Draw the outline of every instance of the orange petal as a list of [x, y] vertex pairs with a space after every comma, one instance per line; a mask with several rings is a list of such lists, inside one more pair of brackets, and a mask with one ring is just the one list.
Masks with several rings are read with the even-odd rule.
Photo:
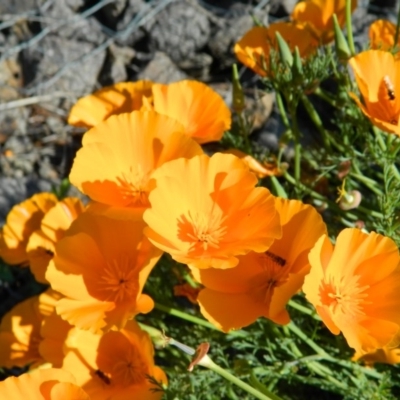
[[105, 120], [112, 115], [141, 109], [142, 105], [142, 99], [151, 97], [151, 90], [152, 82], [144, 80], [136, 82], [122, 82], [111, 86], [105, 87], [98, 91], [92, 94], [79, 99], [77, 103], [72, 108], [68, 120], [68, 124], [76, 126], [90, 128]]
[[230, 129], [231, 123], [231, 114], [229, 109], [220, 95], [208, 86], [201, 82], [186, 80], [173, 83], [166, 85], [158, 84], [154, 84], [152, 88], [154, 99], [154, 107], [155, 111], [179, 121], [184, 127], [185, 133], [194, 139], [199, 143], [203, 143], [220, 140], [224, 132]]

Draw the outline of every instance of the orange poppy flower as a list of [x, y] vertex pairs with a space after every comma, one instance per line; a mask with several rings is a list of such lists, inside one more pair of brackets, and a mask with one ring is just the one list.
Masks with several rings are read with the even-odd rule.
[[[149, 206], [148, 194], [151, 189], [150, 178], [154, 171], [165, 162], [182, 157], [191, 157], [203, 153], [201, 147], [184, 133], [183, 127], [176, 121], [153, 111], [137, 111], [110, 117], [87, 132], [83, 138], [83, 146], [78, 152], [74, 162], [70, 176], [71, 182], [96, 202], [91, 204], [90, 209], [118, 218], [134, 217], [142, 213]], [[108, 166], [100, 169], [99, 166]]]
[[66, 297], [59, 300], [56, 306], [57, 313], [64, 319], [73, 325], [80, 328], [96, 332], [109, 330], [113, 327], [122, 328], [130, 318], [139, 313], [148, 313], [155, 305], [149, 296], [142, 294], [142, 289], [151, 270], [161, 256], [162, 252], [152, 246], [142, 232], [145, 225], [141, 218], [137, 220], [116, 220], [94, 214], [82, 213], [73, 223], [63, 238], [55, 245], [55, 254], [47, 269], [46, 278], [54, 289], [58, 291]]
[[143, 104], [143, 98], [151, 100], [152, 94], [151, 89], [153, 82], [145, 80], [134, 82], [121, 82], [101, 89], [90, 95], [84, 97], [78, 100], [71, 110], [68, 119], [68, 123], [73, 126], [90, 128], [105, 120], [111, 115], [129, 112], [136, 110], [140, 110]]
[[271, 24], [267, 27], [254, 27], [245, 34], [234, 46], [234, 51], [238, 60], [261, 76], [268, 76], [270, 52], [271, 48], [278, 50], [278, 46], [275, 34], [279, 32], [288, 45], [292, 52], [297, 46], [302, 57], [306, 57], [315, 51], [317, 45], [306, 28], [300, 25], [287, 22], [279, 22]]
[[0, 383], [0, 398], [4, 399], [21, 400], [91, 400], [88, 395], [83, 389], [76, 385], [76, 381], [72, 374], [66, 371], [59, 369], [38, 369], [32, 372], [24, 374], [18, 377], [10, 377]]
[[225, 151], [222, 153], [228, 154], [232, 154], [239, 158], [246, 164], [250, 171], [254, 173], [260, 179], [265, 177], [272, 176], [279, 176], [284, 173], [278, 168], [276, 164], [264, 164], [260, 162], [253, 157], [237, 149], [233, 148]]
[[55, 243], [63, 237], [65, 232], [71, 224], [84, 209], [82, 202], [77, 198], [65, 198], [52, 207], [44, 216], [41, 222], [40, 229], [32, 233], [29, 239], [26, 249], [28, 255], [29, 265], [31, 270], [37, 281], [44, 283], [48, 283], [45, 278], [45, 274], [48, 264], [53, 257]]
[[[340, 26], [343, 27], [345, 23], [345, 14], [346, 0], [305, 0], [296, 4], [291, 15], [292, 20], [297, 23], [306, 24], [309, 28], [316, 40], [324, 44], [331, 43], [334, 39], [334, 28], [332, 16], [336, 14]], [[352, 0], [351, 7], [353, 12], [357, 6], [357, 0]]]
[[[151, 376], [161, 383], [166, 384], [168, 379], [162, 370], [154, 364], [154, 349], [149, 335], [140, 329], [137, 323], [133, 320], [127, 322], [126, 326], [119, 331], [110, 331], [104, 334], [97, 334], [71, 327], [65, 337], [64, 333], [56, 339], [57, 332], [49, 329], [44, 333], [44, 342], [50, 337], [55, 348], [62, 349], [64, 353], [63, 357], [62, 368], [74, 375], [78, 383], [93, 399], [100, 400], [134, 399], [147, 400], [157, 400], [162, 397], [163, 391], [154, 392], [155, 387], [147, 378]], [[47, 328], [61, 326], [54, 322]]]
[[[395, 43], [394, 42], [396, 29], [396, 25], [391, 22], [387, 20], [376, 20], [370, 25], [369, 30], [370, 47], [373, 49], [387, 50], [386, 51], [390, 50], [394, 47]], [[400, 41], [399, 39], [397, 45], [400, 45]]]
[[154, 102], [154, 109], [161, 114], [165, 115], [178, 121], [183, 125], [186, 133], [200, 144], [220, 140], [224, 132], [230, 129], [231, 123], [231, 114], [229, 109], [220, 95], [211, 88], [205, 84], [197, 81], [184, 80], [166, 85], [164, 84], [154, 84], [152, 87]]
[[276, 206], [281, 218], [282, 230], [282, 237], [274, 241], [268, 250], [263, 253], [250, 252], [246, 255], [238, 257], [240, 262], [237, 267], [226, 270], [209, 269], [203, 270], [192, 268], [193, 277], [205, 286], [198, 296], [198, 302], [203, 316], [220, 329], [226, 332], [232, 329], [238, 329], [253, 323], [258, 317], [266, 317], [279, 324], [285, 324], [289, 322], [290, 318], [285, 306], [292, 296], [300, 290], [305, 276], [309, 271], [310, 267], [307, 257], [309, 251], [320, 236], [326, 232], [326, 227], [320, 215], [313, 207], [296, 200], [288, 200], [276, 198]]
[[40, 331], [41, 325], [44, 317], [49, 315], [53, 312], [55, 303], [61, 297], [57, 293], [50, 289], [39, 296], [32, 297], [18, 304], [10, 311], [3, 316], [0, 326], [0, 367], [10, 368], [15, 366], [22, 367], [30, 363], [32, 368], [44, 362], [38, 350], [39, 344], [41, 340]]
[[399, 123], [400, 111], [400, 60], [396, 60], [391, 53], [381, 50], [368, 50], [357, 55], [348, 61], [354, 72], [357, 84], [363, 99], [363, 104], [354, 93], [350, 94], [364, 113], [371, 121], [375, 125], [384, 131], [400, 135], [400, 127]]
[[386, 346], [381, 349], [377, 349], [376, 351], [370, 353], [362, 354], [355, 354], [352, 359], [354, 361], [361, 361], [365, 364], [372, 367], [375, 363], [392, 364], [392, 365], [400, 363], [400, 348], [391, 348]]
[[26, 267], [28, 260], [28, 256], [26, 250], [26, 246], [29, 238], [33, 231], [37, 230], [40, 226], [41, 220], [46, 212], [57, 203], [57, 199], [55, 195], [51, 193], [39, 193], [19, 204], [13, 207], [7, 216], [6, 223], [3, 227], [0, 236], [0, 256], [7, 264], [13, 265], [24, 264]]
[[239, 158], [227, 154], [217, 153], [210, 157], [203, 155], [188, 159], [178, 159], [163, 165], [154, 175], [156, 187], [150, 194], [149, 199], [152, 207], [144, 212], [144, 219], [149, 226], [145, 231], [151, 242], [171, 255], [176, 261], [200, 268], [230, 268], [236, 266], [238, 262], [237, 256], [253, 250], [259, 252], [265, 251], [271, 244], [273, 240], [281, 236], [280, 220], [275, 208], [274, 198], [266, 188], [256, 187], [257, 179]]
[[311, 272], [306, 276], [303, 288], [307, 298], [315, 307], [325, 324], [333, 334], [339, 334], [341, 330], [349, 345], [361, 354], [374, 351], [385, 346], [397, 344], [400, 325], [400, 298], [398, 294], [400, 290], [400, 279], [399, 252], [395, 243], [390, 239], [373, 232], [367, 234], [354, 228], [344, 230], [338, 235], [335, 248], [325, 234], [321, 237], [309, 254], [309, 259], [311, 266]]

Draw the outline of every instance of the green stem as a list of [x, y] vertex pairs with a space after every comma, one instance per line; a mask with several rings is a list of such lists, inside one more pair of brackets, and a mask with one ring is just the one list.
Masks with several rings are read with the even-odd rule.
[[379, 196], [382, 196], [383, 194], [380, 189], [376, 186], [377, 184], [376, 182], [369, 178], [361, 174], [357, 173], [350, 173], [350, 177], [351, 176], [361, 182], [367, 187], [374, 193]]
[[332, 106], [332, 107], [337, 108], [338, 106], [337, 101], [333, 96], [329, 94], [325, 91], [319, 87], [317, 87], [314, 92], [315, 96], [316, 95]]
[[280, 93], [278, 92], [276, 92], [276, 103], [278, 107], [282, 120], [286, 128], [290, 129], [290, 125], [288, 117], [284, 106], [282, 97]]
[[302, 147], [300, 141], [300, 133], [298, 125], [297, 115], [296, 110], [297, 112], [297, 104], [292, 103], [290, 107], [291, 122], [292, 120], [291, 126], [294, 139], [294, 148], [295, 152], [294, 159], [294, 177], [297, 184], [299, 184], [301, 179], [301, 160], [302, 152], [301, 154]]
[[377, 128], [378, 127], [373, 126], [373, 131], [377, 140], [378, 143], [381, 150], [386, 153], [387, 149], [386, 144], [383, 139], [381, 131]]
[[[221, 332], [219, 329], [209, 322], [202, 319], [181, 311], [180, 310], [157, 303], [155, 303], [155, 308], [168, 314], [195, 324], [214, 330]], [[244, 331], [240, 330], [235, 330], [237, 331], [232, 331], [227, 334], [228, 335], [242, 337], [247, 337], [248, 333]]]
[[316, 320], [321, 321], [321, 319], [318, 314], [316, 314], [314, 310], [312, 310], [307, 307], [303, 306], [299, 304], [293, 300], [289, 300], [288, 305], [293, 308], [305, 314], [310, 316]]
[[330, 144], [328, 132], [326, 131], [320, 118], [312, 103], [311, 103], [306, 95], [302, 94], [301, 96], [301, 100], [308, 114], [316, 127], [320, 133], [322, 137], [324, 145], [326, 149], [330, 149], [331, 145]]
[[203, 366], [211, 370], [242, 389], [243, 390], [252, 395], [256, 398], [262, 400], [282, 400], [281, 398], [274, 394], [270, 392], [265, 388], [263, 388], [263, 393], [262, 393], [248, 384], [244, 382], [226, 370], [214, 363], [208, 355], [205, 355], [198, 364]]
[[351, 17], [352, 13], [351, 7], [352, 3], [352, 0], [346, 0], [346, 25], [348, 40], [349, 47], [352, 55], [353, 57], [355, 54], [355, 49], [353, 36], [352, 27], [352, 21]]

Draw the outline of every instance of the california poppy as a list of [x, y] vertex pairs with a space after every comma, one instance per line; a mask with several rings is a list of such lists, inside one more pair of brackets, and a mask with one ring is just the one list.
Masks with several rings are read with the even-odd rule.
[[357, 84], [362, 96], [362, 102], [353, 92], [351, 95], [363, 112], [371, 121], [376, 126], [384, 131], [400, 135], [399, 117], [400, 115], [400, 60], [396, 60], [391, 53], [381, 50], [370, 50], [360, 53], [348, 61], [354, 72]]
[[39, 296], [35, 296], [21, 302], [3, 316], [0, 326], [0, 367], [10, 368], [16, 366], [23, 367], [29, 364], [34, 367], [44, 362], [38, 350], [41, 339], [40, 332], [42, 322], [44, 318], [53, 312], [56, 301], [60, 298], [59, 294], [50, 289]]
[[131, 113], [115, 115], [91, 129], [83, 136], [83, 146], [77, 153], [70, 175], [71, 182], [94, 201], [90, 206], [92, 210], [125, 219], [142, 213], [149, 206], [148, 194], [151, 189], [150, 179], [154, 171], [164, 163], [171, 160], [182, 157], [190, 158], [203, 152], [200, 146], [192, 139], [185, 134], [182, 126], [175, 120], [152, 111], [135, 111]]
[[306, 57], [315, 51], [316, 47], [316, 43], [306, 28], [301, 25], [288, 22], [279, 22], [271, 24], [267, 27], [263, 27], [257, 26], [248, 31], [234, 46], [234, 51], [239, 61], [259, 75], [264, 76], [268, 76], [270, 53], [271, 49], [279, 50], [275, 34], [279, 32], [288, 45], [293, 52], [296, 46], [298, 47], [301, 57]]
[[[345, 22], [345, 14], [346, 0], [304, 0], [296, 4], [291, 15], [292, 20], [298, 23], [304, 24], [309, 27], [315, 39], [322, 44], [326, 44], [334, 40], [334, 29], [332, 15], [336, 14], [340, 26], [342, 27]], [[351, 8], [353, 12], [357, 6], [357, 0], [352, 0]]]
[[28, 256], [29, 266], [37, 281], [47, 283], [45, 276], [46, 269], [49, 262], [52, 258], [54, 254], [54, 249], [55, 243], [63, 237], [64, 233], [69, 227], [73, 220], [75, 220], [79, 214], [83, 212], [84, 207], [81, 201], [77, 198], [65, 198], [54, 205], [44, 216], [40, 224], [40, 228], [32, 233], [29, 239], [26, 249]]
[[68, 119], [68, 123], [74, 126], [90, 128], [105, 120], [111, 115], [130, 112], [136, 110], [140, 110], [143, 104], [143, 98], [151, 100], [152, 94], [151, 89], [153, 82], [145, 80], [134, 82], [122, 82], [109, 86], [103, 88], [90, 95], [84, 97], [78, 100], [71, 110]]
[[[396, 25], [391, 22], [387, 20], [376, 20], [370, 25], [369, 30], [370, 48], [375, 49], [385, 50], [387, 51], [392, 49], [396, 45], [394, 44], [396, 29]], [[397, 45], [400, 45], [400, 41], [399, 39]]]
[[76, 385], [76, 380], [71, 373], [64, 370], [51, 368], [52, 369], [38, 369], [32, 372], [23, 374], [18, 377], [10, 377], [0, 383], [0, 398], [4, 399], [21, 400], [28, 400], [32, 399], [39, 400], [90, 400], [89, 396], [83, 389]]
[[276, 206], [281, 218], [282, 230], [282, 237], [274, 241], [267, 251], [260, 253], [251, 252], [246, 255], [239, 256], [239, 264], [234, 268], [226, 270], [209, 269], [203, 270], [192, 268], [193, 277], [205, 286], [198, 296], [198, 301], [202, 314], [211, 322], [224, 331], [241, 328], [250, 324], [260, 317], [266, 317], [279, 324], [286, 324], [291, 320], [285, 306], [289, 299], [300, 290], [305, 276], [309, 271], [310, 267], [307, 257], [309, 251], [320, 236], [326, 232], [326, 228], [321, 217], [313, 207], [296, 200], [287, 200], [278, 198]]
[[318, 313], [329, 330], [334, 334], [342, 332], [350, 347], [354, 348], [360, 355], [389, 345], [393, 347], [397, 344], [400, 325], [400, 279], [399, 252], [395, 243], [390, 239], [373, 232], [368, 234], [354, 228], [344, 229], [338, 236], [334, 247], [325, 234], [319, 239], [309, 254], [309, 259], [311, 266], [311, 272], [306, 276], [303, 288], [307, 299], [315, 306]]
[[57, 203], [57, 199], [55, 195], [51, 193], [39, 193], [26, 200], [21, 203], [14, 206], [7, 216], [6, 223], [3, 227], [0, 234], [0, 257], [7, 263], [11, 265], [17, 265], [19, 264], [28, 265], [28, 256], [26, 250], [26, 245], [31, 234], [40, 227], [41, 220], [46, 212]]
[[245, 254], [252, 250], [259, 252], [266, 251], [274, 239], [281, 236], [279, 215], [276, 210], [274, 198], [266, 188], [256, 187], [257, 179], [240, 159], [232, 155], [217, 153], [210, 157], [203, 155], [187, 159], [181, 158], [167, 163], [158, 169], [154, 175], [156, 187], [149, 195], [151, 206], [144, 214], [144, 219], [149, 226], [145, 231], [151, 242], [171, 255], [177, 261], [198, 268], [232, 268], [238, 264], [237, 255]]
[[[158, 389], [149, 379], [151, 377], [162, 384], [167, 384], [166, 374], [154, 364], [154, 350], [150, 337], [146, 332], [142, 331], [136, 322], [132, 320], [127, 322], [125, 327], [118, 331], [111, 331], [103, 334], [80, 330], [71, 326], [66, 336], [62, 334], [57, 342], [56, 336], [59, 332], [46, 330], [44, 340], [51, 336], [53, 345], [63, 351], [62, 369], [73, 374], [79, 384], [93, 399], [100, 400], [126, 399], [157, 400], [162, 397], [163, 391]], [[53, 323], [53, 327], [57, 326]]]
[[154, 102], [154, 110], [160, 113], [176, 120], [183, 125], [186, 134], [191, 137], [199, 143], [203, 143], [220, 140], [224, 132], [230, 129], [231, 123], [231, 112], [221, 96], [210, 87], [202, 82], [187, 80], [177, 82], [168, 84], [154, 84], [152, 87]]
[[156, 248], [144, 237], [142, 232], [145, 225], [142, 219], [124, 221], [91, 214], [86, 212], [79, 215], [65, 235], [55, 246], [55, 254], [47, 269], [46, 278], [53, 288], [65, 296], [56, 304], [56, 311], [64, 319], [74, 326], [95, 332], [106, 331], [114, 327], [118, 329], [122, 328], [130, 318], [139, 313], [148, 313], [155, 305], [149, 296], [142, 294], [142, 289], [151, 270], [161, 256], [162, 252]]

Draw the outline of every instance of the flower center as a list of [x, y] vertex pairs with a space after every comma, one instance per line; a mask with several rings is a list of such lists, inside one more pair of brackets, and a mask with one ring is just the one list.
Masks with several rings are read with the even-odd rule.
[[105, 301], [122, 302], [131, 299], [135, 299], [139, 289], [138, 275], [133, 258], [126, 255], [110, 261], [108, 261], [100, 276], [99, 284], [105, 296]]
[[117, 179], [119, 186], [119, 190], [122, 197], [125, 203], [125, 206], [136, 207], [149, 207], [150, 205], [148, 198], [148, 188], [149, 174], [143, 171], [142, 167], [139, 165], [135, 173], [130, 166], [130, 174], [123, 173]]
[[338, 283], [331, 277], [326, 281], [323, 282], [320, 288], [320, 297], [322, 304], [328, 307], [333, 314], [341, 314], [347, 316], [348, 318], [361, 317], [364, 313], [363, 309], [365, 305], [371, 303], [365, 300], [369, 296], [365, 292], [369, 287], [368, 285], [361, 287], [359, 285], [358, 276], [353, 276], [346, 279], [341, 279]]
[[256, 287], [253, 293], [258, 299], [269, 307], [275, 288], [284, 284], [287, 280], [290, 266], [285, 259], [267, 250], [265, 253], [259, 254], [259, 261], [262, 268], [263, 272], [256, 277], [256, 282], [260, 282]]
[[126, 356], [115, 363], [112, 368], [112, 378], [114, 382], [121, 385], [125, 387], [130, 385], [137, 384], [143, 382], [148, 374], [148, 369], [144, 361], [141, 356], [140, 352], [132, 345], [127, 348]]
[[187, 218], [184, 214], [178, 222], [178, 235], [181, 240], [192, 243], [191, 245], [190, 252], [207, 252], [210, 248], [215, 249], [219, 248], [220, 241], [223, 239], [227, 231], [227, 226], [223, 226], [224, 218], [221, 212], [215, 212], [208, 215], [196, 212], [191, 214], [190, 210], [187, 214]]

